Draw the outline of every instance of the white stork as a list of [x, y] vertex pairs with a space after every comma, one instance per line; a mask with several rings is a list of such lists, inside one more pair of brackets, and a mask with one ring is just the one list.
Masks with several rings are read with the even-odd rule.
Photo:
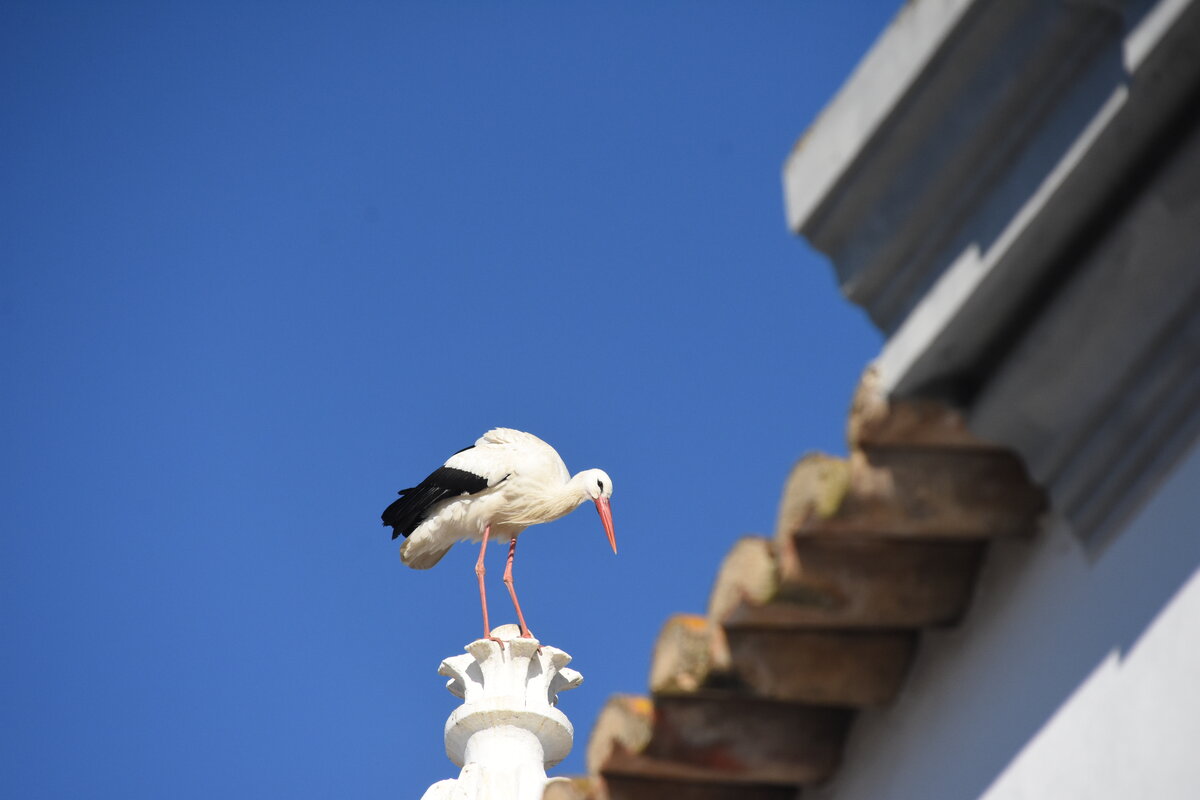
[[393, 538], [407, 537], [400, 551], [402, 563], [414, 569], [427, 569], [435, 565], [457, 541], [482, 541], [475, 569], [479, 586], [485, 638], [491, 638], [484, 578], [484, 557], [490, 537], [509, 540], [508, 559], [503, 579], [516, 609], [522, 637], [531, 637], [514, 590], [512, 571], [517, 537], [527, 526], [558, 520], [589, 499], [595, 503], [614, 554], [616, 550], [610, 503], [613, 486], [610, 477], [600, 469], [585, 470], [572, 477], [555, 449], [532, 434], [505, 428], [490, 429], [471, 446], [457, 452], [416, 487], [400, 490], [400, 497], [382, 513], [383, 525], [393, 527]]

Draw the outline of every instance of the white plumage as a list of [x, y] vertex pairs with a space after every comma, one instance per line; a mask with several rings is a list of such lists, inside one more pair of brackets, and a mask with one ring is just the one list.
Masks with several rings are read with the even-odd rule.
[[489, 539], [498, 538], [510, 544], [505, 580], [521, 623], [522, 635], [529, 635], [512, 583], [512, 568], [517, 536], [528, 526], [557, 520], [588, 500], [595, 502], [611, 546], [616, 553], [609, 499], [612, 493], [612, 480], [600, 469], [585, 470], [572, 477], [555, 449], [532, 434], [498, 427], [485, 433], [474, 445], [455, 454], [417, 486], [400, 491], [401, 497], [382, 513], [383, 524], [393, 527], [393, 537], [407, 536], [400, 553], [403, 564], [419, 570], [434, 566], [457, 541], [478, 541], [482, 542], [477, 568], [486, 635], [490, 635], [483, 581], [483, 557]]

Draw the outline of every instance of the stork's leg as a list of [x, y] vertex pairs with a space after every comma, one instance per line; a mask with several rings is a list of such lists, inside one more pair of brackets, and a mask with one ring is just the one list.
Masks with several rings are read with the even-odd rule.
[[484, 630], [484, 638], [500, 643], [503, 648], [501, 640], [491, 636], [484, 578], [486, 572], [484, 561], [490, 530], [490, 523], [485, 526], [479, 557], [475, 567], [475, 571], [478, 580], [482, 611]]
[[533, 638], [525, 622], [514, 587], [512, 572], [515, 550], [517, 540], [515, 537], [511, 539], [507, 562], [503, 580], [507, 588], [515, 608], [520, 623], [521, 635], [522, 638]]

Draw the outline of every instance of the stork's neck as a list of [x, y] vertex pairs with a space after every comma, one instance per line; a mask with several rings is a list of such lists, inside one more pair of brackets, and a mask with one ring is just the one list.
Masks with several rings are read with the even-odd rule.
[[574, 475], [564, 486], [564, 493], [574, 498], [574, 504], [577, 506], [588, 500], [592, 499], [588, 491], [589, 479], [588, 474], [589, 470], [585, 470]]
[[587, 478], [584, 472], [580, 472], [572, 477], [569, 481], [561, 485], [559, 489], [554, 495], [554, 504], [562, 509], [558, 516], [566, 515], [587, 500], [591, 499], [587, 489]]
[[519, 498], [515, 498], [509, 509], [510, 522], [527, 526], [552, 521], [568, 514], [589, 498], [586, 478], [581, 472], [564, 483], [542, 486], [539, 491], [524, 493]]

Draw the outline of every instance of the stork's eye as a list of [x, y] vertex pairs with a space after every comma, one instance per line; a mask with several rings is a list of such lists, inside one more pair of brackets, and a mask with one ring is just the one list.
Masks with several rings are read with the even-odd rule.
[[605, 491], [604, 490], [604, 483], [602, 480], [598, 480], [598, 485], [601, 492]]

